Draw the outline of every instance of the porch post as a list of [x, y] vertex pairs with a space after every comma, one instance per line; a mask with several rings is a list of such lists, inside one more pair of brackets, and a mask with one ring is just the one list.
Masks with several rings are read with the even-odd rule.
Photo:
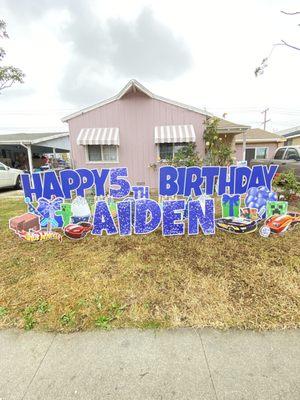
[[246, 159], [246, 132], [244, 131], [242, 135], [243, 135], [243, 143], [242, 147], [243, 159], [242, 161], [245, 161]]
[[27, 147], [27, 153], [29, 165], [29, 170], [31, 175], [33, 173], [33, 169], [32, 156], [32, 152], [31, 145], [29, 144], [25, 147]]

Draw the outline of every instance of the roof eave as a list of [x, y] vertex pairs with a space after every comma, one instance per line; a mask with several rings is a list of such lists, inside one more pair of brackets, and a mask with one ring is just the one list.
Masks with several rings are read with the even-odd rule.
[[105, 105], [117, 100], [119, 100], [128, 92], [131, 87], [135, 87], [149, 97], [170, 104], [193, 111], [198, 113], [210, 117], [214, 115], [204, 110], [175, 101], [159, 96], [154, 94], [137, 81], [133, 79], [129, 81], [123, 89], [116, 95], [108, 99], [102, 101], [91, 106], [85, 108], [69, 115], [61, 119], [62, 122], [67, 122], [71, 119], [75, 118], [85, 113], [93, 110], [97, 108]]
[[[272, 138], [254, 139], [248, 139], [246, 136], [246, 143], [258, 143], [262, 142], [271, 143], [278, 143], [287, 141], [284, 139], [276, 138]], [[241, 139], [239, 139], [235, 141], [237, 142], [235, 143], [239, 144], [243, 143], [243, 140]]]

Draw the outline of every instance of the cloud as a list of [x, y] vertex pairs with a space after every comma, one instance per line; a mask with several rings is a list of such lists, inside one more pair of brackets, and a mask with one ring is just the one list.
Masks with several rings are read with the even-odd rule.
[[73, 55], [69, 62], [64, 75], [58, 85], [58, 89], [62, 98], [72, 104], [82, 107], [98, 102], [103, 99], [110, 97], [114, 94], [114, 90], [109, 86], [105, 84], [105, 80], [101, 78], [101, 74], [95, 68], [95, 67], [88, 64], [80, 57]]
[[24, 19], [35, 21], [50, 11], [55, 10], [59, 11], [67, 10], [70, 18], [63, 25], [60, 31], [60, 40], [68, 45], [71, 52], [61, 80], [57, 86], [62, 99], [77, 105], [88, 104], [104, 98], [107, 93], [111, 94], [112, 90], [104, 83], [105, 76], [109, 82], [119, 79], [123, 80], [133, 78], [150, 80], [172, 80], [188, 70], [192, 62], [191, 54], [185, 42], [173, 34], [172, 30], [156, 19], [151, 9], [145, 7], [136, 19], [129, 21], [118, 18], [109, 19], [105, 22], [101, 21], [89, 2], [66, 0], [21, 0], [7, 0], [7, 6]]
[[29, 96], [35, 93], [35, 91], [32, 87], [20, 85], [21, 84], [16, 84], [18, 85], [10, 88], [8, 89], [10, 90], [5, 90], [1, 91], [0, 95], [1, 97], [0, 98], [2, 101], [5, 97], [5, 99], [18, 98], [26, 96]]
[[191, 66], [191, 55], [185, 43], [180, 39], [175, 37], [170, 29], [165, 26], [155, 19], [151, 10], [146, 7], [134, 22], [126, 22], [119, 19], [115, 19], [108, 22], [108, 27], [111, 40], [113, 44], [113, 51], [111, 57], [111, 62], [114, 67], [115, 71], [121, 75], [132, 75], [148, 79], [160, 79], [171, 80], [186, 71]]
[[143, 10], [136, 20], [127, 22], [119, 18], [108, 20], [106, 24], [101, 24], [97, 16], [87, 7], [72, 8], [71, 21], [63, 32], [64, 40], [70, 42], [72, 46], [72, 56], [67, 66], [64, 78], [73, 84], [72, 90], [63, 83], [59, 86], [63, 99], [73, 103], [78, 101], [90, 103], [94, 97], [96, 87], [101, 88], [97, 95], [98, 100], [106, 97], [99, 95], [110, 91], [98, 83], [106, 74], [117, 78], [128, 79], [134, 78], [152, 80], [172, 80], [186, 71], [191, 66], [191, 55], [185, 43], [180, 39], [175, 37], [171, 30], [155, 19], [151, 10], [147, 7]]

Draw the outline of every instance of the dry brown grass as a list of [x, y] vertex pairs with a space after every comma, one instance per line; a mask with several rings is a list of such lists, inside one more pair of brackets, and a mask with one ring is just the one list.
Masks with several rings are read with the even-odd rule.
[[300, 327], [300, 298], [299, 281], [300, 259], [300, 227], [282, 237], [261, 238], [257, 232], [242, 237], [218, 231], [215, 236], [180, 237], [164, 238], [159, 231], [147, 236], [118, 237], [88, 237], [77, 244], [64, 238], [63, 243], [54, 242], [34, 243], [22, 242], [8, 230], [8, 218], [26, 211], [21, 200], [4, 200], [0, 199], [1, 212], [0, 327], [34, 328], [43, 330], [68, 331], [115, 327], [139, 327], [143, 328], [191, 326], [198, 327], [267, 329]]

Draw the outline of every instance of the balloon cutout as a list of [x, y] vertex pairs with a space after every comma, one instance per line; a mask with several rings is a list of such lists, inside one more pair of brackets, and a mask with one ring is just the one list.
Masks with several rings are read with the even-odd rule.
[[266, 187], [264, 186], [260, 186], [262, 187], [253, 187], [249, 189], [248, 190], [245, 199], [245, 203], [246, 207], [252, 208], [256, 208], [261, 218], [265, 218], [266, 214], [266, 210], [267, 202], [270, 201], [276, 201], [278, 197], [276, 193], [271, 191]]

